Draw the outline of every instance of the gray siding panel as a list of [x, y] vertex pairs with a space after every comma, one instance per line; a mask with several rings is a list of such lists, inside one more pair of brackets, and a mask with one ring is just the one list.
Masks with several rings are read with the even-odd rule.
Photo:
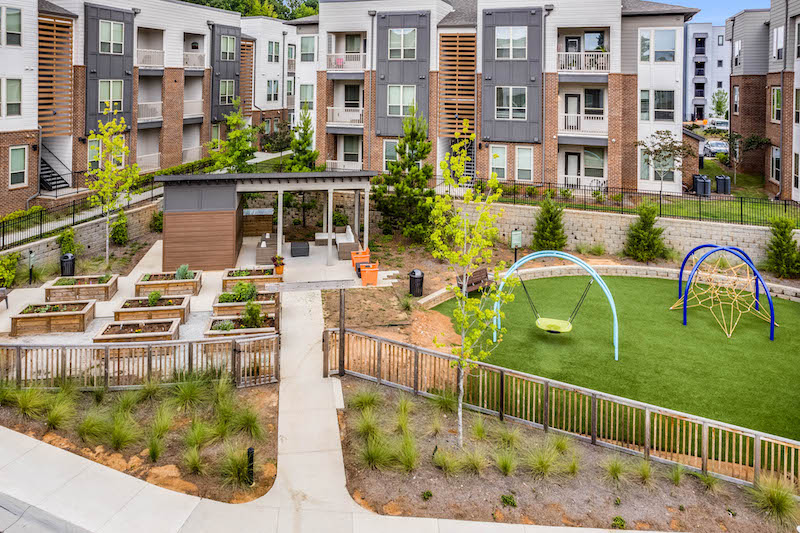
[[[211, 54], [212, 79], [211, 122], [217, 122], [224, 121], [224, 116], [236, 110], [233, 105], [220, 105], [220, 80], [234, 80], [234, 95], [238, 96], [239, 92], [241, 30], [239, 27], [214, 24], [212, 31]], [[222, 35], [236, 37], [234, 49], [236, 53], [235, 61], [221, 61], [221, 39]]]
[[[662, 15], [658, 16], [627, 16], [622, 18], [622, 43], [620, 52], [621, 54], [621, 72], [625, 74], [638, 74], [639, 54], [639, 32], [641, 28], [668, 27], [672, 26], [677, 27], [683, 26], [684, 22], [682, 15]], [[684, 44], [679, 42], [675, 46], [681, 46]]]
[[[89, 135], [90, 131], [96, 129], [99, 121], [105, 122], [112, 119], [113, 115], [104, 115], [99, 109], [99, 80], [104, 79], [123, 80], [123, 94], [122, 111], [116, 115], [123, 117], [129, 127], [132, 123], [133, 93], [133, 34], [134, 30], [133, 19], [134, 15], [132, 11], [101, 6], [86, 3], [85, 8], [85, 33], [84, 59], [86, 67], [85, 134]], [[99, 54], [99, 20], [106, 20], [114, 22], [122, 22], [124, 26], [123, 54]]]
[[182, 212], [235, 210], [237, 206], [237, 196], [235, 184], [208, 184], [204, 185], [192, 184], [190, 185], [169, 185], [164, 188], [164, 212]]
[[[541, 48], [542, 32], [542, 8], [531, 9], [484, 10], [482, 14], [483, 32], [481, 126], [481, 139], [487, 141], [540, 143], [542, 134], [542, 52]], [[523, 86], [527, 88], [527, 121], [495, 120], [495, 106], [496, 90], [497, 86]], [[495, 30], [496, 26], [527, 26], [527, 60], [495, 59]]]
[[[418, 114], [427, 120], [429, 115], [430, 36], [430, 11], [417, 11], [415, 12], [379, 12], [377, 16], [377, 40], [376, 83], [377, 87], [376, 102], [376, 135], [381, 136], [397, 137], [403, 134], [402, 117], [388, 117], [388, 85], [416, 85], [416, 103]], [[388, 35], [391, 28], [417, 28], [416, 44], [416, 60], [388, 60]]]
[[[764, 24], [770, 19], [770, 12], [751, 11], [742, 13], [726, 23], [726, 27], [730, 26], [731, 43], [732, 49], [737, 40], [742, 40], [741, 63], [737, 66], [731, 66], [731, 72], [732, 76], [749, 75], [763, 75], [767, 73], [770, 63], [771, 55], [769, 26]], [[788, 61], [787, 66], [792, 62]]]

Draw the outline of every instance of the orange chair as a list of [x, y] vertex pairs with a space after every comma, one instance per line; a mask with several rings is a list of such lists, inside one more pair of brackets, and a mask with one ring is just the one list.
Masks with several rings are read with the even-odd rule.
[[358, 251], [351, 251], [351, 265], [354, 269], [357, 263], [364, 262], [369, 262], [370, 258], [370, 254], [369, 249]]
[[363, 265], [361, 268], [361, 272], [362, 286], [372, 285], [377, 286], [378, 282], [378, 275], [379, 265], [377, 261], [376, 263], [368, 265]]

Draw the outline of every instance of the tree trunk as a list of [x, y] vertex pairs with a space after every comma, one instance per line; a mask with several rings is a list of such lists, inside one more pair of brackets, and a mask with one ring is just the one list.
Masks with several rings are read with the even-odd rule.
[[109, 258], [110, 236], [110, 212], [111, 211], [107, 210], [106, 215], [107, 220], [106, 221], [106, 229], [105, 258], [105, 262], [107, 269], [109, 266]]
[[463, 369], [460, 363], [457, 369], [458, 401], [457, 416], [458, 438], [458, 444], [459, 448], [463, 448], [463, 398], [464, 394], [463, 377]]

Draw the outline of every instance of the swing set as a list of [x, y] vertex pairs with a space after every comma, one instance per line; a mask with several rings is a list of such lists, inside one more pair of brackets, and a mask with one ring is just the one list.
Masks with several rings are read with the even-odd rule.
[[[589, 265], [577, 257], [558, 251], [540, 251], [529, 254], [515, 262], [505, 273], [498, 290], [502, 291], [508, 278], [513, 275], [518, 276], [528, 301], [530, 307], [536, 319], [535, 326], [540, 329], [549, 333], [556, 334], [569, 333], [573, 328], [573, 323], [579, 312], [591, 288], [595, 282], [601, 287], [611, 307], [613, 320], [612, 329], [612, 340], [614, 348], [614, 359], [618, 361], [618, 322], [615, 304], [607, 285], [597, 272]], [[567, 320], [545, 317], [541, 316], [530, 293], [523, 283], [518, 271], [527, 262], [546, 257], [552, 257], [567, 260], [582, 268], [591, 276], [578, 302]], [[493, 340], [497, 342], [497, 333], [500, 329], [501, 323], [499, 313], [500, 301], [493, 306], [496, 314], [495, 323], [496, 328], [493, 334]]]

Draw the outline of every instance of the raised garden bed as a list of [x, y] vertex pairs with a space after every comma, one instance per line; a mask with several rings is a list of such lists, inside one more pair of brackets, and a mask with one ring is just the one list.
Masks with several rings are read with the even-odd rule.
[[[214, 316], [228, 316], [241, 315], [244, 311], [247, 301], [224, 302], [220, 302], [220, 294], [215, 299], [212, 306]], [[257, 293], [256, 297], [253, 301], [260, 307], [262, 313], [268, 315], [277, 313], [280, 303], [280, 294], [263, 291]]]
[[225, 292], [232, 290], [236, 283], [243, 281], [254, 283], [257, 287], [262, 288], [267, 283], [279, 283], [283, 281], [283, 276], [275, 273], [275, 267], [271, 265], [259, 266], [226, 269], [222, 281], [222, 290]]
[[168, 318], [178, 318], [181, 324], [185, 323], [190, 310], [190, 296], [185, 295], [183, 296], [163, 296], [156, 301], [154, 305], [150, 305], [149, 299], [145, 297], [126, 299], [121, 306], [114, 311], [114, 320], [119, 321], [163, 319]]
[[[271, 334], [279, 332], [274, 315], [271, 314], [266, 316], [262, 327], [258, 328], [248, 328], [243, 326], [241, 317], [237, 316], [226, 316], [212, 317], [209, 321], [204, 335], [208, 338], [248, 335]], [[229, 329], [213, 329], [221, 324], [228, 322], [233, 326]]]
[[85, 332], [88, 325], [95, 317], [95, 300], [82, 301], [54, 302], [46, 304], [35, 304], [29, 305], [19, 313], [11, 316], [11, 329], [10, 336], [32, 335], [56, 332]]
[[133, 342], [147, 342], [177, 340], [180, 322], [178, 318], [145, 320], [131, 321], [117, 321], [107, 324], [93, 339], [94, 343]]
[[194, 277], [190, 279], [176, 279], [176, 272], [145, 273], [140, 276], [135, 285], [135, 296], [140, 297], [149, 295], [151, 292], [158, 291], [164, 296], [189, 295], [195, 295], [199, 294], [202, 284], [202, 271], [193, 271]]
[[105, 275], [98, 275], [67, 277], [59, 277], [45, 284], [45, 301], [50, 302], [83, 301], [91, 300], [107, 301], [113, 298], [118, 289], [118, 274], [107, 274]]

